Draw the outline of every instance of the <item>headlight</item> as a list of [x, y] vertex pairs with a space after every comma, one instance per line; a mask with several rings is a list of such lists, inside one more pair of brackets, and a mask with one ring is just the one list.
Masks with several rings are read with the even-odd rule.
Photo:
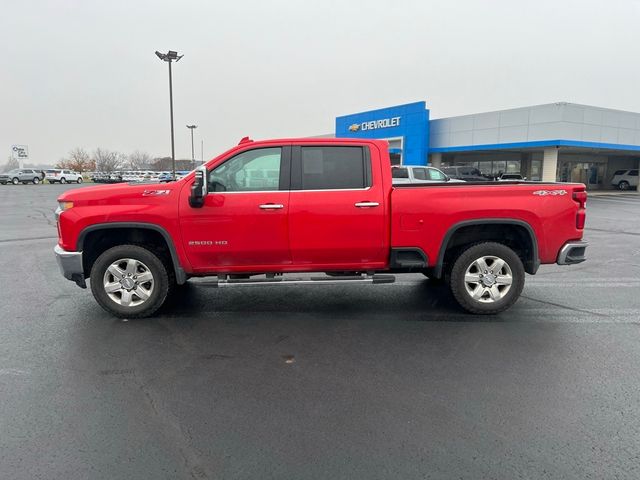
[[73, 202], [67, 201], [59, 201], [58, 203], [61, 211], [65, 211], [73, 207]]

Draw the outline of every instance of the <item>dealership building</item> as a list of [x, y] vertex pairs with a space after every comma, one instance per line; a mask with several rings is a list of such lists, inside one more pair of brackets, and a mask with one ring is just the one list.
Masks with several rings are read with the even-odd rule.
[[640, 158], [640, 113], [636, 113], [563, 102], [436, 119], [432, 119], [425, 101], [340, 116], [335, 120], [335, 137], [385, 139], [389, 141], [391, 159], [393, 164], [446, 166], [463, 165], [476, 167], [484, 174], [519, 173], [531, 180], [584, 182], [590, 190], [615, 188], [610, 183], [617, 170], [638, 169]]

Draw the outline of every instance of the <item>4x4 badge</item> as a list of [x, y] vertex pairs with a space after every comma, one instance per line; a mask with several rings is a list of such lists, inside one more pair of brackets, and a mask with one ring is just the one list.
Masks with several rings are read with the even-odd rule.
[[565, 190], [538, 190], [533, 192], [534, 195], [543, 196], [556, 196], [561, 195], [559, 196], [566, 195], [568, 192]]

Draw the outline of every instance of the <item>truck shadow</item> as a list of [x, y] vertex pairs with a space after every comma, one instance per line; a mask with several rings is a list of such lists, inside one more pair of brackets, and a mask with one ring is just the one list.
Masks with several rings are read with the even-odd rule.
[[179, 293], [167, 302], [155, 317], [182, 319], [208, 318], [212, 314], [305, 314], [321, 317], [338, 317], [361, 318], [387, 316], [403, 321], [446, 321], [471, 322], [500, 320], [500, 316], [485, 316], [468, 314], [459, 307], [445, 285], [425, 279], [416, 281], [389, 285], [344, 285], [239, 287], [222, 289], [190, 283], [181, 287]]

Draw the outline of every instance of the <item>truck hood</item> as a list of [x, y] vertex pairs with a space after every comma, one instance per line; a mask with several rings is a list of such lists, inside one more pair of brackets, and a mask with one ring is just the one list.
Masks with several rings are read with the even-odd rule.
[[181, 188], [183, 183], [182, 181], [167, 183], [125, 183], [91, 186], [78, 189], [69, 190], [65, 192], [58, 197], [58, 202], [73, 202], [78, 205], [103, 205], [126, 204], [148, 204], [151, 199], [174, 197]]

